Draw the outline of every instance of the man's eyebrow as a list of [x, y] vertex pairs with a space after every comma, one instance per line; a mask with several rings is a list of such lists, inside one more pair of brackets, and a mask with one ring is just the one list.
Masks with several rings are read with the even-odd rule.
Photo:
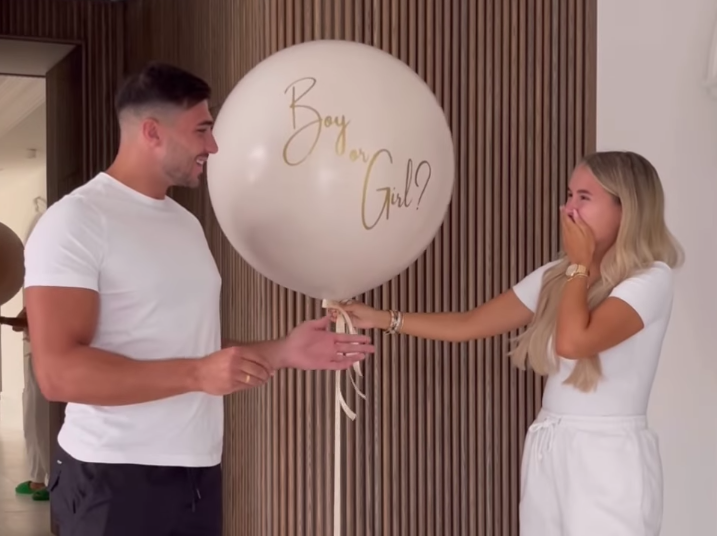
[[212, 120], [205, 120], [201, 122], [200, 122], [198, 126], [199, 127], [210, 126], [210, 127], [214, 125], [214, 121]]

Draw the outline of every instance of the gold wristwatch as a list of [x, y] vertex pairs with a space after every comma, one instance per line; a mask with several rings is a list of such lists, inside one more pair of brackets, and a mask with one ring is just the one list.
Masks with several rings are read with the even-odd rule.
[[583, 265], [575, 264], [571, 264], [566, 271], [566, 276], [570, 279], [577, 277], [589, 277], [589, 272], [587, 267]]

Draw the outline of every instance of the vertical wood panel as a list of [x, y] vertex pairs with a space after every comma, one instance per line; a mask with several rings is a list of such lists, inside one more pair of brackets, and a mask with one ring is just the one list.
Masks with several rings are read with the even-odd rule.
[[[340, 38], [371, 44], [404, 60], [430, 85], [442, 104], [453, 131], [457, 154], [457, 181], [449, 214], [426, 254], [396, 279], [362, 297], [378, 307], [417, 311], [466, 310], [489, 300], [551, 257], [559, 249], [558, 207], [571, 169], [586, 151], [594, 150], [596, 0], [346, 0], [340, 3], [329, 0], [138, 0], [127, 5], [127, 63], [133, 70], [152, 58], [179, 64], [206, 78], [214, 88], [215, 110], [244, 73], [270, 54], [292, 44], [319, 38]], [[524, 434], [539, 408], [543, 384], [539, 377], [513, 369], [506, 356], [511, 335], [459, 345], [374, 334], [379, 354], [367, 364], [363, 384], [367, 397], [355, 423], [343, 420], [343, 534], [350, 536], [379, 535], [514, 535], [518, 533], [519, 470]], [[225, 470], [225, 534], [258, 536], [330, 536], [332, 523], [333, 375], [284, 371], [264, 388], [227, 399]], [[257, 274], [232, 251], [217, 225], [205, 189], [177, 192], [173, 194], [202, 219], [225, 283], [222, 304], [224, 335], [246, 341], [281, 336], [301, 320], [321, 314], [318, 303], [276, 286]]]
[[82, 92], [78, 91], [82, 78], [83, 58], [81, 50], [76, 48], [47, 72], [46, 78], [46, 110], [46, 123], [54, 127], [47, 129], [46, 138], [47, 144], [47, 161], [46, 166], [48, 171], [47, 194], [50, 202], [57, 201], [65, 192], [61, 191], [66, 185], [81, 183], [83, 170], [83, 125], [81, 119], [83, 112]]

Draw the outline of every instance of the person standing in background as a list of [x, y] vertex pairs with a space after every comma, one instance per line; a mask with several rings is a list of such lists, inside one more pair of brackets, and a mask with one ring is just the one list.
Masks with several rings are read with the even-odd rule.
[[39, 387], [34, 373], [26, 312], [24, 308], [15, 318], [0, 317], [0, 324], [10, 325], [14, 332], [23, 332], [24, 376], [24, 386], [22, 398], [23, 406], [23, 427], [29, 471], [30, 480], [18, 484], [15, 489], [16, 493], [22, 495], [30, 495], [34, 501], [49, 501], [49, 494], [46, 484], [50, 471], [49, 403], [43, 395]]
[[[10, 326], [14, 332], [23, 332], [24, 384], [22, 396], [23, 418], [23, 429], [30, 480], [18, 484], [15, 489], [16, 493], [20, 495], [30, 495], [34, 501], [49, 501], [49, 493], [46, 486], [50, 471], [49, 403], [42, 393], [38, 385], [33, 366], [28, 323], [25, 307], [15, 318], [0, 317], [0, 323]], [[25, 241], [28, 239], [43, 212], [40, 207], [41, 198], [35, 199], [36, 213], [29, 227]]]

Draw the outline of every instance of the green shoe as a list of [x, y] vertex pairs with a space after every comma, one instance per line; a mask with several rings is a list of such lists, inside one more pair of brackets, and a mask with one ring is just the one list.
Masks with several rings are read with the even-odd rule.
[[20, 484], [15, 488], [15, 492], [18, 494], [25, 495], [32, 495], [35, 491], [30, 487], [31, 481], [27, 481]]
[[32, 500], [35, 501], [49, 501], [49, 492], [46, 487], [45, 489], [38, 490], [32, 493]]

